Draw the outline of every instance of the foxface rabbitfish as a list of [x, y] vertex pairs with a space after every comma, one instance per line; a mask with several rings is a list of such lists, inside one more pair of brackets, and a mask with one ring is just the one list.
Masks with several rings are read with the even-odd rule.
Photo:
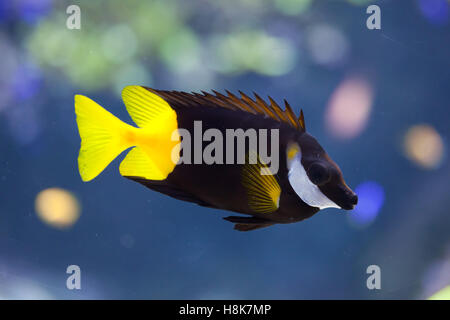
[[[129, 86], [124, 88], [122, 95], [126, 108], [137, 127], [126, 124], [87, 97], [80, 95], [75, 95], [75, 109], [81, 141], [81, 145], [78, 159], [79, 171], [83, 181], [90, 181], [102, 172], [120, 153], [131, 148], [119, 168], [121, 175], [174, 198], [195, 203], [207, 207], [232, 211], [249, 216], [231, 216], [224, 219], [234, 223], [237, 230], [247, 231], [282, 223], [297, 222], [310, 217], [322, 209], [332, 207], [351, 210], [357, 202], [357, 196], [345, 183], [340, 169], [320, 145], [315, 138], [306, 132], [303, 110], [297, 118], [286, 100], [284, 111], [271, 97], [267, 103], [256, 94], [253, 99], [243, 93], [239, 97], [227, 91], [227, 95], [216, 92], [204, 94], [157, 90], [141, 86]], [[263, 157], [262, 149], [268, 157]]]

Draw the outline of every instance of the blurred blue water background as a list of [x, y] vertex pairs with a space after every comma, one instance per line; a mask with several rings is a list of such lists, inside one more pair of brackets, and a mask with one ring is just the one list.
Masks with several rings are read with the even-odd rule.
[[[44, 298], [253, 299], [372, 299], [425, 298], [450, 284], [450, 168], [448, 159], [450, 80], [450, 4], [447, 0], [387, 1], [241, 0], [219, 1], [194, 0], [184, 1], [90, 1], [14, 0], [0, 3], [0, 298]], [[76, 161], [80, 142], [75, 122], [73, 95], [79, 93], [89, 96], [122, 119], [130, 121], [120, 97], [121, 88], [134, 83], [160, 89], [254, 91], [279, 101], [286, 97], [297, 113], [303, 107], [308, 131], [313, 134], [342, 169], [349, 185], [360, 194], [360, 203], [352, 213], [330, 208], [299, 224], [281, 225], [246, 233], [234, 232], [231, 224], [221, 219], [229, 213], [175, 200], [120, 177], [117, 160], [92, 182], [81, 182]], [[381, 267], [382, 290], [366, 289], [366, 267], [375, 264]], [[82, 272], [82, 290], [66, 289], [67, 265], [79, 265]], [[375, 3], [381, 8], [381, 31], [366, 28], [367, 5]], [[67, 6], [74, 4], [81, 8], [81, 30], [66, 28]]]

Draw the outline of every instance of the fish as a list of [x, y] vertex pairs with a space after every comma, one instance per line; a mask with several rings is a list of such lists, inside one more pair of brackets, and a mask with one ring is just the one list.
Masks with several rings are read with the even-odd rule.
[[298, 222], [311, 217], [322, 209], [333, 208], [352, 210], [357, 203], [358, 197], [346, 183], [339, 167], [330, 157], [316, 139], [307, 132], [303, 112], [297, 117], [288, 102], [284, 100], [284, 110], [269, 96], [267, 102], [254, 92], [254, 99], [240, 91], [238, 96], [226, 90], [226, 95], [216, 91], [202, 93], [160, 90], [138, 85], [125, 87], [122, 92], [122, 99], [129, 114], [137, 126], [125, 123], [86, 96], [75, 95], [75, 112], [81, 142], [78, 160], [79, 173], [83, 181], [90, 181], [99, 175], [122, 151], [129, 150], [119, 167], [119, 171], [122, 176], [173, 198], [210, 208], [234, 212], [240, 214], [222, 218], [234, 224], [234, 229], [240, 231], [251, 231], [275, 225]]

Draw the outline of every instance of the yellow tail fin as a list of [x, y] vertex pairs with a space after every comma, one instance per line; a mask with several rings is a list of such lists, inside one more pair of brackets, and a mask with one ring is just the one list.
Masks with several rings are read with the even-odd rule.
[[132, 146], [130, 142], [123, 138], [129, 133], [137, 129], [125, 123], [104, 109], [98, 104], [92, 100], [82, 95], [75, 95], [75, 110], [77, 117], [77, 121], [79, 132], [81, 139], [81, 145], [78, 160], [79, 171], [83, 181], [89, 181], [93, 179], [103, 171], [108, 165], [113, 160], [122, 152], [126, 149]]
[[127, 156], [120, 165], [120, 173], [124, 176], [140, 177], [151, 180], [163, 180], [175, 168], [178, 157], [173, 158], [173, 153], [177, 154], [180, 140], [177, 130], [178, 126], [176, 113], [167, 102], [155, 94], [140, 86], [128, 86], [123, 91], [122, 96], [128, 111], [132, 118], [140, 128], [133, 127], [125, 123], [104, 109], [94, 101], [82, 95], [75, 95], [75, 110], [77, 117], [77, 122], [81, 139], [81, 146], [78, 161], [80, 175], [83, 181], [90, 181], [98, 175], [124, 150], [131, 147], [136, 147]]

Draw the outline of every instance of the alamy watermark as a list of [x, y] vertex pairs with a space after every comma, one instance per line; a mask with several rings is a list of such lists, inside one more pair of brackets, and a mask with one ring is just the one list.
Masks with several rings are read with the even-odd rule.
[[[279, 129], [258, 129], [250, 128], [244, 131], [242, 128], [234, 129], [226, 129], [224, 134], [220, 129], [210, 128], [203, 132], [202, 121], [194, 121], [193, 137], [187, 129], [179, 128], [172, 133], [172, 141], [177, 141], [181, 138], [181, 143], [172, 149], [172, 162], [179, 164], [244, 164], [246, 163], [255, 164], [259, 161], [267, 166], [268, 171], [261, 169], [261, 174], [276, 174], [279, 169]], [[204, 148], [203, 147], [203, 142], [209, 142]], [[267, 148], [270, 143], [270, 152]]]
[[71, 275], [67, 278], [66, 283], [66, 285], [67, 289], [71, 290], [75, 289], [80, 290], [81, 288], [81, 270], [79, 266], [77, 265], [69, 265], [66, 270], [66, 273]]
[[367, 279], [366, 284], [366, 285], [369, 290], [373, 290], [375, 289], [380, 290], [381, 288], [381, 270], [379, 266], [377, 265], [371, 265], [367, 267], [366, 272], [366, 273], [370, 275]]
[[77, 30], [81, 29], [81, 10], [79, 6], [77, 5], [71, 5], [67, 7], [66, 12], [69, 16], [66, 21], [66, 27], [71, 30]]
[[366, 19], [366, 25], [369, 30], [380, 29], [381, 29], [381, 10], [379, 6], [377, 5], [371, 5], [367, 7], [366, 12], [366, 13], [371, 15]]

